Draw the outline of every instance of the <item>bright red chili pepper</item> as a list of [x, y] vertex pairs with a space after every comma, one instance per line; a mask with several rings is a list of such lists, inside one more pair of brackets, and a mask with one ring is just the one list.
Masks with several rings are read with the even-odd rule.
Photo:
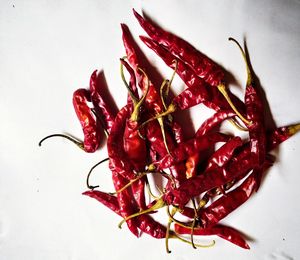
[[91, 102], [90, 92], [88, 90], [84, 89], [79, 89], [74, 92], [73, 97], [73, 105], [77, 116], [81, 124], [83, 130], [84, 136], [83, 149], [87, 152], [94, 152], [98, 149], [100, 142], [100, 129], [98, 124], [97, 123], [96, 119], [87, 103], [87, 102]]
[[190, 44], [184, 40], [162, 29], [150, 21], [145, 19], [141, 16], [133, 9], [134, 14], [141, 26], [151, 38], [161, 44], [167, 49], [174, 55], [178, 57], [190, 65], [195, 71], [200, 78], [202, 78], [211, 85], [215, 86], [219, 85], [224, 78], [224, 73], [223, 69], [205, 55], [197, 50]]
[[[225, 226], [219, 224], [209, 228], [203, 228], [197, 227], [193, 229], [193, 235], [198, 235], [202, 236], [211, 235], [216, 235], [236, 245], [245, 249], [250, 249], [250, 247], [246, 242], [240, 233], [236, 230], [228, 226]], [[192, 230], [191, 228], [181, 226], [177, 224], [175, 224], [174, 228], [176, 233], [181, 234], [191, 234]]]
[[99, 75], [96, 69], [92, 74], [90, 78], [90, 84], [91, 100], [92, 100], [95, 111], [100, 118], [103, 119], [104, 126], [106, 130], [107, 130], [109, 134], [114, 122], [115, 115], [112, 109], [111, 104], [109, 105], [106, 100], [105, 102], [105, 96], [104, 98], [103, 93], [102, 78], [101, 80], [100, 73]]
[[155, 165], [156, 170], [160, 170], [171, 167], [172, 166], [186, 159], [190, 156], [198, 152], [199, 152], [203, 151], [207, 149], [212, 145], [218, 142], [223, 142], [227, 141], [232, 137], [227, 135], [219, 133], [212, 133], [204, 136], [193, 138], [187, 141], [180, 144], [174, 149], [170, 151], [170, 154], [165, 155], [163, 158], [158, 161], [153, 163], [154, 167]]

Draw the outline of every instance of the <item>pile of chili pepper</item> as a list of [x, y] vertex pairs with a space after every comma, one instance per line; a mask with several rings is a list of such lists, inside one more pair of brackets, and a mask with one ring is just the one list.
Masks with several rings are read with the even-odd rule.
[[[91, 153], [97, 151], [101, 142], [106, 136], [108, 156], [91, 169], [87, 178], [88, 191], [82, 194], [95, 199], [123, 218], [118, 227], [126, 223], [129, 230], [138, 238], [143, 232], [157, 239], [165, 239], [167, 253], [169, 251], [169, 239], [178, 239], [195, 247], [211, 247], [215, 242], [204, 244], [195, 243], [195, 236], [215, 235], [245, 249], [250, 248], [241, 233], [232, 227], [223, 225], [221, 221], [250, 198], [259, 188], [261, 180], [267, 169], [273, 165], [275, 159], [269, 152], [300, 130], [300, 124], [268, 129], [265, 123], [265, 103], [254, 80], [248, 57], [243, 49], [235, 39], [230, 38], [237, 46], [245, 62], [247, 73], [244, 101], [235, 96], [226, 86], [225, 77], [226, 73], [221, 66], [199, 51], [186, 41], [167, 31], [133, 11], [135, 17], [148, 36], [140, 36], [141, 41], [153, 51], [174, 71], [170, 78], [162, 81], [160, 86], [155, 85], [156, 79], [151, 79], [144, 64], [144, 60], [127, 26], [122, 24], [122, 37], [126, 55], [120, 59], [121, 76], [129, 95], [123, 107], [116, 114], [106, 96], [100, 74], [96, 70], [91, 74], [89, 89], [77, 89], [73, 96], [73, 105], [83, 130], [84, 138], [83, 143], [67, 135], [57, 134], [51, 135], [41, 140], [40, 144], [49, 137], [62, 136], [73, 142], [86, 152]], [[191, 138], [185, 138], [183, 129], [185, 126], [176, 121], [177, 112], [202, 104], [215, 111], [213, 115], [205, 120]], [[88, 179], [95, 167], [106, 160], [110, 161], [108, 167], [116, 191], [110, 193], [99, 190], [99, 186], [91, 186]], [[239, 129], [248, 133], [247, 139], [223, 133], [218, 128], [226, 119]], [[171, 84], [175, 74], [181, 78], [187, 88], [170, 99]], [[156, 213], [165, 209], [165, 223], [157, 222]], [[159, 189], [150, 185], [149, 176], [163, 184]]]

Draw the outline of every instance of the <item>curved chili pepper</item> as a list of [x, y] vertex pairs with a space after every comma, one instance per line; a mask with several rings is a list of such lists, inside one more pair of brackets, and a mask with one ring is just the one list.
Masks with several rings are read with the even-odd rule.
[[206, 171], [211, 171], [216, 169], [219, 167], [224, 167], [225, 164], [231, 159], [234, 154], [235, 150], [239, 147], [242, 146], [243, 143], [240, 137], [236, 136], [227, 142], [212, 154], [212, 155], [208, 160], [207, 166], [205, 170]]
[[[232, 118], [237, 115], [236, 114], [230, 110], [222, 110], [218, 112], [217, 112], [212, 116], [203, 122], [196, 132], [195, 136], [202, 136], [204, 135], [218, 126], [225, 120], [231, 118]], [[197, 174], [197, 167], [199, 163], [201, 157], [198, 152], [188, 158], [185, 164], [186, 166], [186, 174], [187, 178], [191, 178]]]
[[[250, 249], [250, 247], [239, 232], [236, 230], [228, 226], [218, 224], [212, 227], [208, 228], [201, 228], [197, 227], [193, 229], [193, 235], [199, 235], [203, 236], [210, 235], [216, 235], [240, 247], [246, 249]], [[181, 234], [191, 234], [192, 230], [191, 228], [180, 226], [182, 225], [175, 224], [174, 227], [176, 233]]]
[[77, 89], [73, 94], [73, 105], [77, 116], [81, 124], [83, 130], [84, 136], [83, 149], [87, 152], [91, 153], [96, 151], [99, 147], [100, 141], [99, 127], [93, 114], [90, 108], [87, 103], [91, 101], [90, 93], [88, 90], [84, 89]]
[[169, 50], [173, 55], [177, 56], [184, 61], [190, 65], [195, 71], [200, 78], [202, 78], [212, 86], [218, 86], [224, 78], [224, 73], [223, 69], [205, 55], [197, 50], [190, 44], [184, 40], [162, 29], [150, 21], [145, 19], [140, 15], [133, 9], [134, 14], [141, 26], [151, 38], [161, 44]]
[[109, 134], [114, 122], [115, 115], [114, 114], [110, 106], [105, 101], [105, 97], [104, 99], [102, 91], [103, 92], [101, 84], [101, 80], [100, 75], [99, 75], [97, 70], [95, 70], [92, 74], [90, 78], [90, 85], [91, 99], [96, 112], [99, 116], [104, 118], [104, 126], [106, 130], [107, 130]]
[[218, 126], [225, 120], [231, 118], [232, 118], [237, 115], [236, 114], [230, 110], [224, 110], [217, 112], [212, 116], [204, 121], [201, 126], [200, 126], [196, 132], [195, 136], [200, 136], [204, 135], [213, 129]]

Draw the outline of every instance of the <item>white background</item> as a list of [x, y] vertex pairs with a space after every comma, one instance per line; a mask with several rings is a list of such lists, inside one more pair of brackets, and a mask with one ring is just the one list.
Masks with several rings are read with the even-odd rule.
[[[166, 255], [163, 240], [155, 240], [145, 235], [138, 239], [132, 236], [125, 226], [121, 231], [116, 225], [121, 219], [99, 203], [80, 194], [86, 190], [85, 177], [90, 167], [107, 155], [105, 146], [94, 154], [86, 154], [67, 141], [54, 138], [38, 148], [38, 141], [47, 134], [65, 132], [81, 138], [82, 132], [72, 107], [72, 92], [78, 88], [88, 86], [89, 78], [94, 69], [103, 70], [110, 90], [119, 108], [125, 104], [126, 92], [119, 75], [119, 58], [125, 54], [121, 39], [120, 23], [126, 23], [136, 38], [143, 33], [133, 16], [131, 10], [143, 11], [164, 28], [173, 32], [187, 40], [219, 63], [236, 77], [237, 83], [228, 86], [242, 98], [246, 75], [243, 62], [238, 49], [226, 39], [231, 36], [242, 42], [246, 38], [253, 67], [267, 96], [275, 120], [278, 126], [300, 121], [299, 99], [300, 95], [299, 81], [300, 61], [299, 43], [300, 39], [300, 4], [299, 0], [225, 1], [157, 1], [62, 0], [50, 1], [44, 0], [10, 1], [0, 0], [0, 113], [1, 117], [0, 140], [0, 259], [8, 260], [27, 259], [73, 259], [177, 259], [274, 259], [287, 260], [300, 258], [298, 247], [300, 235], [299, 170], [300, 135], [295, 136], [282, 145], [276, 153], [277, 161], [269, 172], [258, 194], [223, 221], [245, 233], [249, 237], [250, 251], [244, 250], [216, 237], [217, 244], [213, 248], [195, 250], [182, 242], [170, 241], [172, 254]], [[94, 176], [93, 180], [109, 190], [110, 174], [107, 165], [103, 165]], [[171, 70], [165, 68], [160, 60], [149, 50], [142, 47], [150, 61], [161, 69], [163, 77], [169, 77]], [[197, 107], [191, 111], [196, 127], [203, 121]], [[182, 84], [177, 78], [174, 87], [181, 88]], [[202, 243], [208, 243], [212, 239], [202, 239]]]

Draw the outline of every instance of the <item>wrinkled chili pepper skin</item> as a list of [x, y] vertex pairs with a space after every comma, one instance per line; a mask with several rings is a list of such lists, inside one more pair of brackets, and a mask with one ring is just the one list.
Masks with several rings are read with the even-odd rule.
[[145, 19], [141, 16], [133, 9], [134, 14], [141, 26], [151, 38], [161, 44], [169, 50], [173, 55], [177, 56], [191, 66], [200, 78], [202, 78], [212, 86], [218, 86], [224, 78], [224, 72], [220, 66], [219, 66], [205, 55], [197, 50], [190, 44], [184, 40], [170, 33], [165, 31], [158, 26]]
[[[147, 84], [148, 84], [147, 79], [144, 74], [140, 71], [139, 72], [139, 68], [143, 69], [140, 63], [134, 47], [135, 46], [134, 41], [127, 26], [125, 24], [121, 24], [122, 34], [123, 45], [124, 45], [128, 61], [135, 72], [137, 77], [138, 84], [142, 91], [145, 93]], [[159, 94], [150, 80], [149, 85], [147, 97], [145, 100], [145, 105], [149, 111], [155, 114], [160, 114], [163, 110], [163, 105], [160, 98]]]
[[120, 211], [117, 197], [110, 194], [106, 193], [96, 190], [91, 190], [87, 191], [82, 193], [82, 194], [90, 197], [95, 199], [110, 209], [116, 213], [116, 214], [121, 215]]
[[95, 118], [90, 108], [87, 103], [91, 101], [90, 97], [90, 93], [88, 90], [84, 89], [77, 89], [73, 94], [73, 103], [74, 109], [83, 129], [84, 137], [84, 150], [89, 153], [95, 152], [98, 148], [100, 143], [100, 138], [99, 127]]
[[248, 200], [255, 190], [257, 185], [255, 176], [251, 173], [242, 184], [232, 191], [228, 192], [226, 196], [223, 196], [219, 199], [211, 204], [209, 207], [205, 208], [199, 212], [199, 216], [202, 222], [203, 227], [213, 226], [230, 213], [241, 205]]
[[227, 142], [221, 147], [216, 151], [213, 154], [209, 159], [207, 164], [206, 171], [211, 171], [217, 169], [218, 167], [222, 167], [231, 159], [234, 154], [235, 150], [239, 147], [242, 146], [243, 143], [240, 137], [236, 136]]
[[227, 141], [232, 137], [227, 135], [219, 133], [212, 133], [205, 136], [202, 136], [197, 138], [193, 138], [187, 141], [180, 144], [174, 149], [170, 151], [170, 153], [165, 156], [160, 160], [159, 161], [154, 163], [154, 166], [155, 164], [157, 170], [161, 170], [167, 168], [168, 168], [186, 159], [190, 156], [198, 152], [200, 152], [204, 150], [209, 148], [212, 145], [218, 142], [223, 142]]
[[225, 110], [217, 112], [214, 115], [204, 121], [201, 126], [200, 126], [196, 132], [195, 136], [200, 136], [204, 135], [215, 128], [216, 127], [220, 125], [224, 120], [232, 118], [237, 115], [236, 114], [230, 110]]
[[[166, 234], [166, 229], [163, 225], [156, 221], [150, 216], [145, 214], [145, 215], [138, 216], [136, 219], [136, 223], [139, 229], [143, 232], [150, 235], [155, 238], [160, 239], [165, 238]], [[83, 195], [85, 195], [95, 199], [122, 217], [118, 202], [117, 197], [97, 190], [91, 190], [83, 193]]]
[[109, 159], [109, 165], [112, 172], [117, 172], [125, 178], [129, 180], [133, 179], [136, 177], [132, 170], [135, 167], [128, 160], [126, 154], [122, 145], [123, 141], [123, 135], [125, 128], [127, 118], [131, 115], [131, 111], [127, 105], [120, 110], [115, 119], [115, 122], [112, 128], [109, 136], [107, 142], [107, 147]]
[[[138, 211], [137, 210], [138, 208], [134, 197], [131, 189], [126, 189], [122, 191], [117, 193], [118, 203], [120, 208], [120, 212], [123, 218], [125, 218], [133, 214]], [[125, 186], [128, 182], [125, 178], [121, 176], [118, 172], [112, 171], [112, 179], [114, 184], [115, 190], [118, 190]], [[139, 237], [139, 232], [137, 227], [137, 223], [135, 218], [126, 221], [127, 225], [129, 229], [135, 236]]]
[[103, 92], [101, 84], [102, 84], [101, 79], [96, 69], [92, 74], [90, 78], [90, 86], [91, 98], [92, 102], [97, 114], [102, 118], [104, 119], [104, 126], [108, 132], [109, 134], [111, 129], [114, 122], [115, 115], [112, 110], [110, 105], [108, 105], [103, 96]]
[[[236, 230], [228, 226], [220, 225], [215, 225], [215, 226], [208, 228], [203, 228], [195, 227], [193, 231], [193, 235], [199, 235], [203, 236], [210, 235], [216, 235], [240, 247], [246, 249], [250, 249], [250, 247], [247, 243], [243, 238], [241, 234]], [[191, 234], [192, 229], [181, 226], [177, 224], [175, 224], [174, 228], [176, 233], [181, 234]]]
[[[232, 109], [224, 97], [220, 92], [218, 88], [212, 87], [202, 79], [197, 76], [185, 63], [178, 59], [154, 41], [144, 36], [140, 36], [140, 39], [164, 61], [170, 68], [175, 69], [176, 63], [174, 62], [176, 59], [177, 63], [176, 72], [178, 75], [184, 82], [190, 90], [186, 90], [186, 96], [191, 95], [190, 99], [193, 103], [192, 102], [189, 106], [187, 101], [186, 103], [188, 108], [189, 107], [197, 105], [196, 101], [201, 102], [206, 106], [217, 111], [222, 110]], [[233, 102], [238, 109], [243, 112], [245, 111], [244, 104], [238, 98], [231, 93], [228, 93]]]
[[252, 167], [252, 162], [250, 150], [249, 145], [238, 154], [229, 162], [226, 165], [226, 167], [204, 172], [200, 175], [198, 175], [188, 179], [182, 183], [179, 188], [170, 189], [165, 193], [164, 198], [167, 204], [178, 205], [181, 209], [187, 204], [190, 199], [194, 197], [199, 195], [204, 192], [223, 185], [231, 181], [236, 177], [243, 174], [247, 173]]
[[262, 103], [258, 94], [254, 87], [251, 85], [246, 86], [245, 100], [247, 117], [251, 122], [251, 124], [247, 126], [249, 130], [250, 142], [251, 147], [251, 151], [254, 155], [253, 159], [256, 167], [262, 165], [265, 159], [266, 153], [266, 142], [264, 122], [264, 111]]
[[147, 155], [147, 149], [145, 140], [142, 139], [139, 134], [138, 131], [139, 124], [135, 121], [128, 119], [126, 125], [123, 139], [124, 149], [128, 158], [132, 163], [134, 165], [134, 169], [137, 171], [144, 171], [146, 163]]
[[291, 125], [280, 127], [278, 128], [273, 131], [268, 132], [266, 136], [267, 136], [267, 142], [266, 140], [267, 146], [267, 150], [269, 151], [274, 149], [281, 143], [285, 141], [292, 136], [297, 133], [300, 129], [300, 124], [293, 124], [295, 125]]

